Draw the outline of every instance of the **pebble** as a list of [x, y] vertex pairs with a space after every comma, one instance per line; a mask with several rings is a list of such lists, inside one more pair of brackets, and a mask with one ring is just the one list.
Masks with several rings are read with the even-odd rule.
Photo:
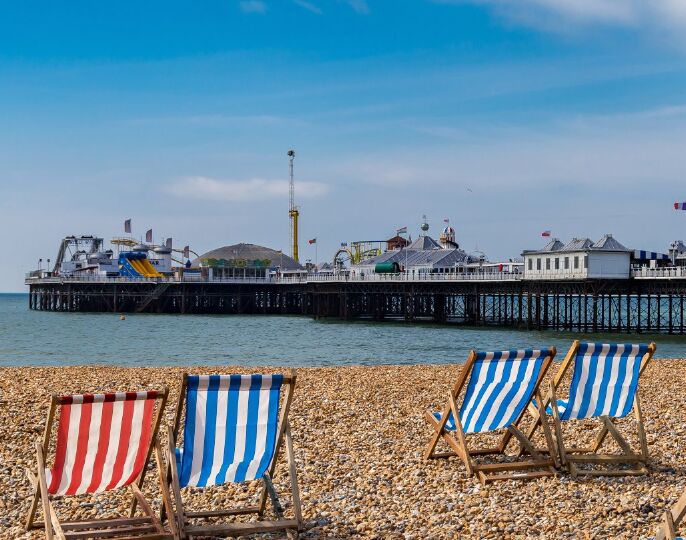
[[[686, 467], [686, 409], [683, 404], [686, 393], [686, 360], [656, 360], [650, 365], [641, 383], [641, 399], [652, 460], [650, 476], [620, 478], [608, 477], [573, 479], [567, 475], [530, 481], [507, 481], [482, 487], [474, 477], [469, 478], [459, 459], [423, 461], [422, 452], [433, 431], [422, 417], [427, 406], [438, 411], [460, 370], [459, 366], [436, 365], [314, 368], [300, 369], [290, 417], [301, 491], [305, 526], [301, 538], [422, 539], [474, 538], [521, 539], [645, 538], [654, 535], [665, 509], [671, 506], [686, 487], [686, 477], [680, 474]], [[30, 487], [22, 470], [34, 466], [34, 443], [41, 437], [50, 393], [96, 392], [139, 389], [169, 385], [171, 394], [163, 422], [171, 423], [183, 368], [120, 368], [105, 366], [53, 368], [0, 368], [0, 386], [4, 398], [0, 408], [0, 539], [42, 539], [40, 532], [24, 533], [23, 524], [30, 502]], [[75, 519], [126, 513], [129, 499], [121, 492], [56, 500], [58, 514]], [[238, 501], [245, 505], [256, 496], [258, 483], [241, 486], [225, 486], [210, 490], [189, 489], [185, 496], [191, 507], [217, 509]], [[565, 435], [582, 443], [594, 437], [593, 424], [581, 422], [565, 426]], [[285, 466], [279, 465], [274, 481], [288, 515], [292, 514]], [[143, 489], [156, 508], [160, 508], [154, 465]], [[248, 373], [253, 370], [237, 367], [194, 367], [187, 370], [198, 373]], [[633, 416], [619, 421], [620, 428], [633, 434]], [[481, 436], [484, 445], [494, 442], [492, 437]], [[266, 367], [253, 371], [272, 372], [282, 370]]]

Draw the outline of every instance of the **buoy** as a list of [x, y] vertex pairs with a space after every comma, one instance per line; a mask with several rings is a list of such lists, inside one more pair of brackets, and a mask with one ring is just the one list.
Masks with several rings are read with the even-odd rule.
[[125, 315], [121, 314], [120, 316], [120, 320], [124, 320], [126, 319]]

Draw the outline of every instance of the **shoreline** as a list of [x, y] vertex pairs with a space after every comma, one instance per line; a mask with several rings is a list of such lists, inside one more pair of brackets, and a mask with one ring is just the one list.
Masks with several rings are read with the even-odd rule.
[[[422, 416], [427, 407], [439, 409], [460, 369], [458, 365], [397, 365], [300, 368], [290, 416], [306, 527], [302, 538], [551, 538], [639, 538], [652, 536], [662, 520], [663, 509], [670, 507], [686, 486], [686, 411], [683, 406], [686, 389], [686, 360], [653, 360], [640, 382], [640, 393], [651, 459], [651, 475], [635, 477], [575, 479], [566, 474], [538, 480], [498, 482], [483, 488], [475, 477], [468, 477], [462, 463], [456, 459], [424, 461], [421, 454], [433, 431]], [[169, 385], [170, 395], [163, 422], [171, 422], [182, 373], [275, 372], [277, 367], [198, 366], [141, 368], [101, 366], [53, 367], [0, 367], [0, 440], [0, 538], [41, 538], [39, 533], [24, 534], [23, 521], [28, 510], [30, 491], [23, 467], [34, 466], [33, 443], [42, 436], [49, 394], [143, 389]], [[118, 495], [106, 494], [95, 497], [81, 496], [58, 503], [58, 511], [74, 517], [88, 517], [123, 507], [129, 502]], [[218, 504], [232, 495], [245, 500], [251, 492], [229, 486], [214, 490], [213, 504]], [[581, 437], [593, 435], [581, 422], [569, 431]], [[150, 473], [145, 488], [156, 499], [157, 489]], [[192, 496], [198, 504], [208, 501], [200, 491]], [[633, 424], [628, 416], [623, 422], [628, 431]], [[548, 378], [557, 370], [552, 366]]]

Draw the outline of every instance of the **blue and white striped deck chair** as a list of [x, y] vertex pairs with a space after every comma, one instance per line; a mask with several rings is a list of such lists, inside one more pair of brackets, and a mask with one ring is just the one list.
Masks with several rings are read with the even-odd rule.
[[[169, 431], [169, 463], [177, 465], [170, 467], [178, 527], [181, 538], [197, 536], [231, 536], [281, 530], [297, 536], [302, 520], [300, 501], [288, 418], [295, 382], [295, 372], [291, 371], [288, 375], [184, 375], [173, 429]], [[263, 486], [256, 505], [224, 510], [190, 511], [184, 508], [181, 489], [186, 487], [203, 488], [229, 483], [238, 483], [261, 479]], [[285, 438], [294, 518], [286, 518], [271, 480]], [[241, 515], [256, 513], [260, 520], [222, 523], [198, 523], [199, 520]], [[269, 520], [262, 519], [268, 496], [271, 501], [277, 519]], [[182, 418], [184, 419], [182, 446], [176, 447]]]
[[[555, 474], [554, 454], [551, 450], [553, 442], [552, 433], [544, 421], [547, 448], [544, 455], [518, 427], [529, 405], [535, 397], [540, 397], [539, 387], [556, 353], [555, 347], [544, 349], [518, 349], [496, 352], [479, 352], [471, 351], [458, 379], [450, 392], [448, 402], [442, 412], [426, 411], [426, 420], [434, 427], [435, 432], [425, 452], [425, 459], [458, 455], [462, 459], [470, 476], [476, 472], [483, 484], [493, 480], [550, 476]], [[467, 435], [492, 432], [505, 430], [499, 445], [491, 448], [469, 449], [467, 443]], [[504, 455], [512, 436], [518, 441], [522, 450], [517, 461], [500, 461], [496, 463], [477, 462], [473, 456]], [[439, 453], [435, 451], [437, 444], [442, 437], [452, 451]], [[464, 388], [464, 394], [459, 408], [457, 402]], [[530, 459], [521, 458], [522, 453], [530, 454]]]
[[[575, 340], [552, 381], [550, 392], [546, 394], [545, 407], [548, 414], [553, 416], [558, 450], [562, 465], [567, 466], [571, 474], [612, 475], [647, 474], [648, 470], [646, 466], [649, 457], [638, 393], [638, 385], [640, 377], [655, 352], [656, 344], [617, 344], [583, 343]], [[565, 446], [562, 431], [562, 422], [595, 418], [602, 423], [601, 429], [591, 446], [585, 448]], [[640, 453], [634, 452], [612, 419], [623, 418], [633, 410], [636, 416]], [[621, 454], [597, 454], [608, 434], [614, 439], [622, 452]], [[567, 372], [574, 365], [568, 396], [564, 398], [559, 397], [559, 389]], [[631, 468], [607, 468], [614, 464], [634, 464]], [[593, 464], [594, 468], [580, 468], [579, 464]], [[529, 434], [538, 426], [536, 422]]]

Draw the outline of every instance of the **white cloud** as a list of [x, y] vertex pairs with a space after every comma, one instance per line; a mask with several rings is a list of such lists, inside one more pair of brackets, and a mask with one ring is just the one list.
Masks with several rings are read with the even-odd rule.
[[370, 10], [366, 0], [347, 0], [347, 3], [351, 6], [353, 10], [360, 14], [368, 14]]
[[321, 9], [317, 6], [312, 3], [305, 0], [293, 0], [294, 3], [299, 6], [306, 10], [318, 15], [322, 15], [323, 13]]
[[257, 13], [262, 14], [267, 11], [267, 5], [261, 0], [242, 0], [240, 3], [240, 7], [243, 12], [248, 13]]
[[659, 32], [667, 30], [675, 34], [678, 39], [684, 42], [682, 33], [686, 28], [686, 3], [682, 0], [519, 0], [515, 2], [508, 0], [432, 0], [440, 4], [474, 4], [489, 7], [497, 14], [510, 22], [549, 31], [568, 33], [585, 26], [594, 25], [606, 25]]
[[[185, 178], [171, 185], [169, 191], [178, 197], [217, 201], [243, 202], [282, 197], [287, 199], [289, 191], [288, 180], [270, 180], [259, 178], [255, 178], [244, 180], [219, 180], [206, 177], [198, 176]], [[321, 197], [328, 191], [328, 186], [318, 182], [296, 181], [296, 198], [309, 199]]]

